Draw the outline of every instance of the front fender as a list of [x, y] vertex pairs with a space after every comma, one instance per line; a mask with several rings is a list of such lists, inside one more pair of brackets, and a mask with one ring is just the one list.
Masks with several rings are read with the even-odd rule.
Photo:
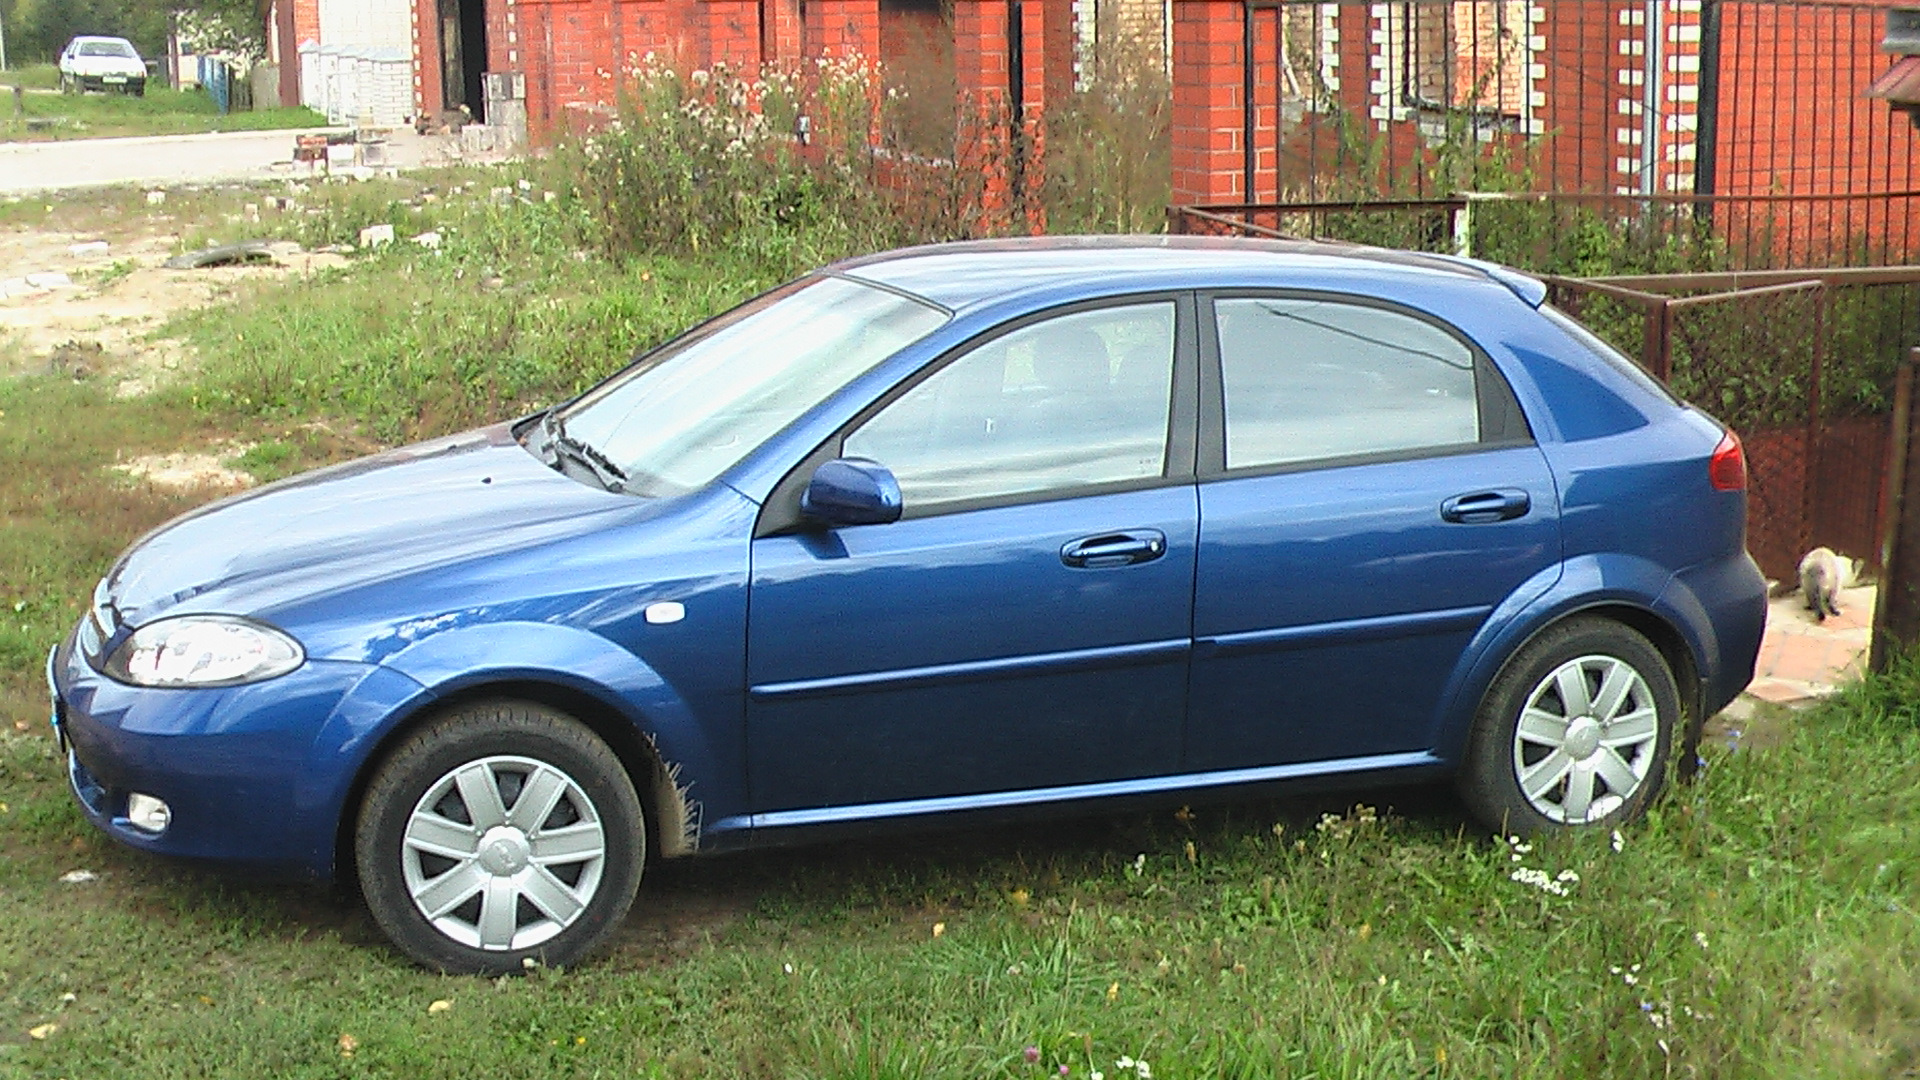
[[377, 746], [409, 718], [435, 702], [474, 688], [500, 683], [535, 682], [562, 687], [593, 698], [651, 743], [686, 795], [721, 817], [739, 811], [744, 793], [738, 790], [739, 720], [727, 726], [731, 744], [719, 745], [679, 691], [639, 657], [604, 637], [574, 627], [534, 622], [504, 622], [455, 628], [424, 638], [385, 658], [379, 667], [343, 698], [313, 741], [315, 764], [315, 789], [302, 793], [303, 802], [334, 808], [334, 820], [344, 813], [346, 800]]
[[[1670, 594], [1667, 587], [1673, 575], [1657, 563], [1632, 555], [1592, 554], [1569, 559], [1520, 587], [1485, 621], [1464, 652], [1444, 696], [1433, 752], [1450, 764], [1460, 761], [1479, 703], [1509, 657], [1546, 627], [1583, 610], [1610, 605], [1636, 608], [1651, 614], [1676, 629], [1698, 665], [1714, 630], [1702, 607]], [[1530, 591], [1535, 582], [1552, 575], [1537, 592]]]

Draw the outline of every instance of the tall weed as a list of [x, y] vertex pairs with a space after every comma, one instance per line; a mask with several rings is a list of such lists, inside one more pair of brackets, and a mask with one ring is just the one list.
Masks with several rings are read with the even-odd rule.
[[932, 167], [875, 146], [886, 97], [877, 71], [858, 57], [820, 60], [798, 69], [769, 71], [754, 79], [723, 65], [683, 73], [653, 57], [633, 71], [614, 120], [604, 129], [573, 142], [561, 155], [596, 246], [615, 259], [661, 252], [728, 252], [789, 274], [846, 255], [967, 235], [962, 181], [952, 168]]

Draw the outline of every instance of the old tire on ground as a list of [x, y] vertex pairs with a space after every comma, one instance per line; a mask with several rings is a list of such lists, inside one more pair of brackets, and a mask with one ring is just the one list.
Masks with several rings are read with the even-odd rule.
[[1615, 620], [1583, 615], [1550, 627], [1514, 655], [1487, 692], [1476, 717], [1458, 783], [1463, 798], [1483, 821], [1507, 834], [1532, 835], [1558, 828], [1611, 825], [1637, 817], [1662, 787], [1682, 709], [1676, 683], [1666, 659], [1644, 636]]
[[625, 916], [640, 880], [646, 852], [644, 817], [629, 776], [612, 750], [583, 724], [548, 707], [524, 701], [486, 701], [465, 706], [433, 720], [409, 736], [382, 761], [361, 803], [355, 834], [355, 858], [363, 895], [375, 920], [401, 950], [424, 966], [451, 973], [492, 974], [523, 971], [529, 960], [550, 966], [569, 965], [605, 942]]

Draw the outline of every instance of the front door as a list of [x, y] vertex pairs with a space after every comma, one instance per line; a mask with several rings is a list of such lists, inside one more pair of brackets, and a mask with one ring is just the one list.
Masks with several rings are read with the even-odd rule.
[[906, 512], [897, 523], [765, 536], [754, 541], [749, 623], [749, 781], [756, 810], [777, 822], [783, 814], [857, 807], [851, 814], [940, 809], [991, 793], [1033, 792], [1178, 772], [1183, 738], [1197, 517], [1192, 475], [1192, 393], [1175, 394], [1176, 385], [1192, 379], [1191, 306], [1179, 297], [1140, 299], [1056, 313], [980, 340], [850, 428], [838, 452], [887, 465], [900, 481]]

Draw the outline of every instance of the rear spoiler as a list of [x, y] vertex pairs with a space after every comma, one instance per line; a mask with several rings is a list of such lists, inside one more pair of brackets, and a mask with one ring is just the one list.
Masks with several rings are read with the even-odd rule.
[[1504, 286], [1529, 306], [1537, 309], [1545, 301], [1548, 291], [1547, 285], [1539, 279], [1504, 265], [1460, 255], [1438, 254], [1432, 257], [1475, 270]]

